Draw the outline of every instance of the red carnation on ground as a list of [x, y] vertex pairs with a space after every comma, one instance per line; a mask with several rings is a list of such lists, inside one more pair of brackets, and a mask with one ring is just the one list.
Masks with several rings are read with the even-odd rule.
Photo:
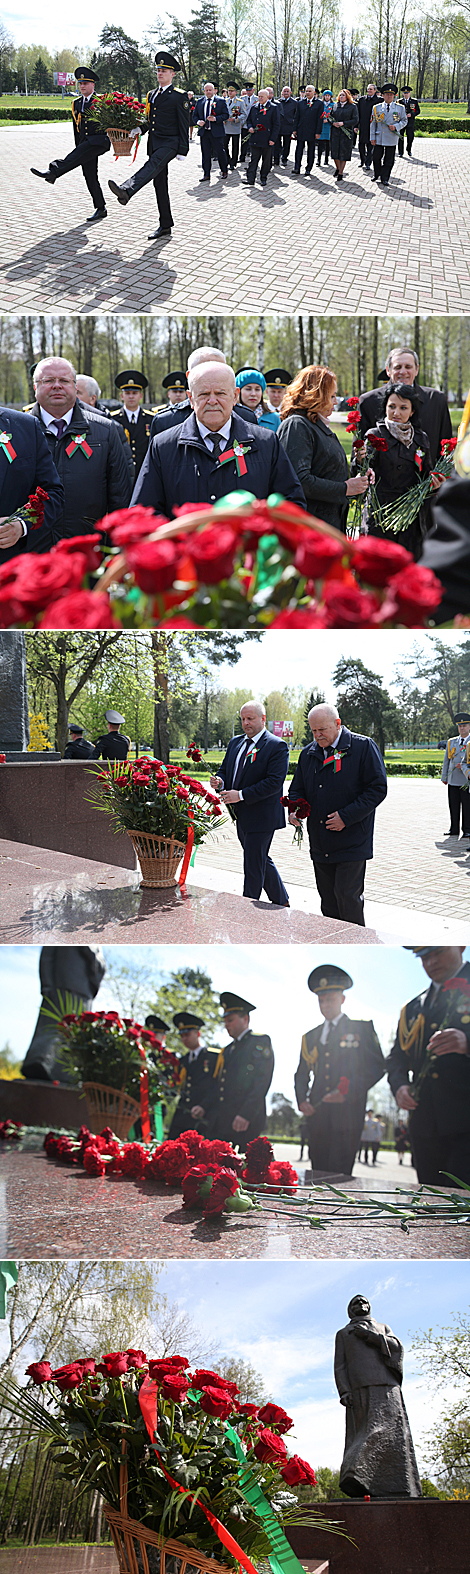
[[274, 1154], [270, 1141], [265, 1137], [261, 1136], [247, 1143], [246, 1154], [246, 1169], [244, 1172], [244, 1178], [247, 1178], [247, 1172], [256, 1179], [262, 1180], [270, 1164], [274, 1159]]
[[230, 577], [232, 573], [237, 542], [236, 532], [226, 524], [219, 526], [208, 526], [199, 533], [191, 537], [188, 547], [199, 581], [205, 584], [216, 584]]
[[366, 536], [353, 543], [351, 560], [352, 566], [357, 575], [369, 584], [380, 587], [386, 585], [393, 575], [413, 564], [413, 555], [397, 542], [383, 540], [372, 536]]
[[269, 1166], [264, 1178], [263, 1184], [267, 1185], [270, 1191], [276, 1191], [288, 1189], [292, 1192], [296, 1190], [298, 1186], [298, 1179], [296, 1171], [288, 1161], [273, 1161]]
[[148, 1161], [146, 1169], [146, 1177], [163, 1181], [168, 1185], [176, 1185], [182, 1180], [190, 1165], [191, 1159], [190, 1151], [185, 1143], [179, 1139], [175, 1141], [166, 1140]]
[[106, 1171], [106, 1163], [98, 1149], [93, 1145], [87, 1146], [83, 1155], [83, 1165], [87, 1174], [94, 1176], [102, 1176]]
[[268, 1428], [262, 1428], [259, 1433], [253, 1450], [256, 1458], [264, 1463], [284, 1464], [287, 1460], [287, 1453], [286, 1446], [282, 1438], [273, 1432]]
[[214, 1176], [209, 1196], [204, 1201], [204, 1218], [222, 1213], [228, 1197], [233, 1196], [239, 1191], [239, 1185], [238, 1178], [234, 1171], [221, 1167]]
[[287, 1465], [281, 1467], [281, 1473], [284, 1481], [289, 1485], [307, 1484], [316, 1485], [316, 1479], [314, 1471], [311, 1466], [297, 1455], [293, 1455], [288, 1461]]
[[146, 1170], [147, 1164], [147, 1155], [143, 1147], [138, 1143], [126, 1144], [120, 1153], [118, 1161], [116, 1166], [119, 1172], [130, 1177], [135, 1179], [142, 1178]]

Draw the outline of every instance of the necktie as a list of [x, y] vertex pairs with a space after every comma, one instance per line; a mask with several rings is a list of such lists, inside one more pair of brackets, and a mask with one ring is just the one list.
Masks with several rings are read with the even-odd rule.
[[234, 770], [232, 785], [232, 789], [235, 785], [235, 782], [239, 779], [243, 766], [245, 762], [248, 750], [251, 745], [251, 740], [247, 739], [237, 758]]
[[64, 419], [60, 419], [55, 421], [55, 425], [57, 430], [55, 434], [59, 440], [62, 436], [67, 424]]
[[221, 433], [217, 432], [210, 435], [213, 442], [212, 456], [215, 461], [220, 457], [221, 449], [221, 445], [226, 441]]

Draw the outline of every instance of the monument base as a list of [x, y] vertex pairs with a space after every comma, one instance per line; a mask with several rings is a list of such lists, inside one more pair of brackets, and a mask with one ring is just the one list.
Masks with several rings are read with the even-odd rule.
[[301, 1563], [322, 1556], [328, 1560], [330, 1574], [468, 1574], [470, 1537], [470, 1501], [443, 1501], [431, 1498], [376, 1500], [371, 1502], [344, 1499], [316, 1505], [325, 1517], [337, 1523], [351, 1540], [307, 1527], [293, 1526], [287, 1530], [288, 1539]]
[[57, 1084], [41, 1080], [15, 1079], [0, 1079], [0, 1120], [10, 1119], [28, 1126], [44, 1125], [51, 1128], [63, 1128], [74, 1131], [79, 1129], [82, 1124], [87, 1124], [87, 1112], [85, 1096], [81, 1090], [64, 1084]]

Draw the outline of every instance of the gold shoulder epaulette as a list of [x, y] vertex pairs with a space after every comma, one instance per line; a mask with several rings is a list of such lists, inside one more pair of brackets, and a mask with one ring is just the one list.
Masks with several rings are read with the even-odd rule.
[[301, 1047], [301, 1058], [305, 1060], [308, 1066], [313, 1069], [318, 1060], [318, 1050], [315, 1045], [311, 1051], [307, 1045], [307, 1036], [305, 1033], [302, 1038]]

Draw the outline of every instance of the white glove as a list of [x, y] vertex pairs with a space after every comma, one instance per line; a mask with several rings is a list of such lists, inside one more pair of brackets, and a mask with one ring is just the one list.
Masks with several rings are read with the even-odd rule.
[[134, 139], [139, 135], [140, 127], [134, 127], [136, 128], [132, 128], [128, 134], [131, 139]]
[[177, 155], [177, 161], [183, 161], [187, 155], [186, 154], [184, 155]]

